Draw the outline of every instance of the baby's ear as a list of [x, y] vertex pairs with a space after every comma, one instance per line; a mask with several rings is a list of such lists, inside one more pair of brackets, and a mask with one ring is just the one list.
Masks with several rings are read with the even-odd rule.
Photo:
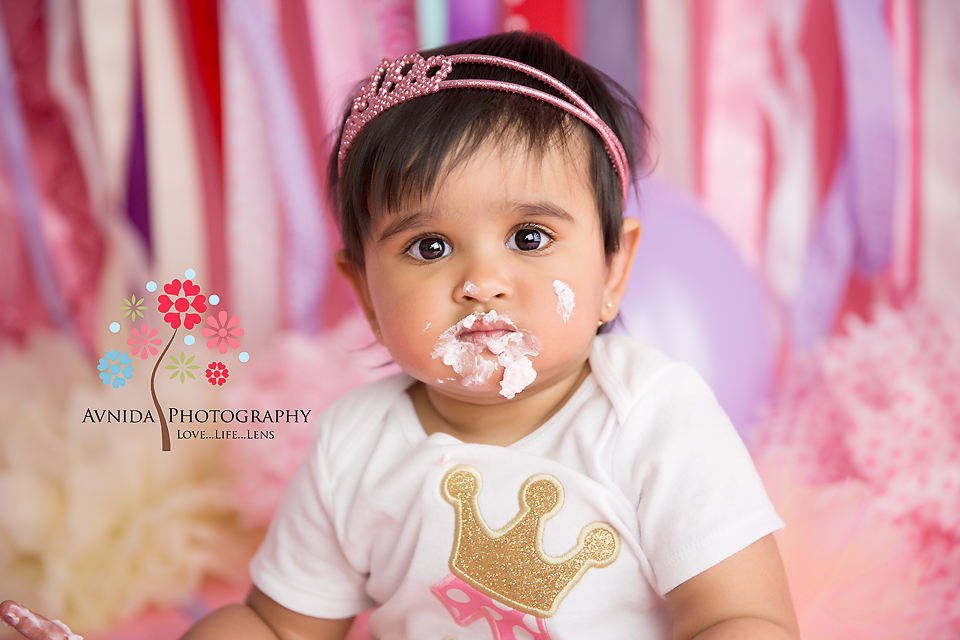
[[334, 259], [337, 270], [350, 284], [365, 316], [378, 342], [382, 343], [381, 335], [378, 322], [373, 307], [366, 277], [363, 267], [350, 260], [347, 256], [345, 251], [341, 249], [335, 253]]
[[626, 217], [623, 222], [620, 246], [616, 254], [611, 258], [604, 289], [604, 306], [601, 312], [601, 321], [606, 322], [613, 320], [619, 312], [619, 307], [627, 288], [632, 267], [641, 235], [641, 226], [639, 221], [632, 217]]

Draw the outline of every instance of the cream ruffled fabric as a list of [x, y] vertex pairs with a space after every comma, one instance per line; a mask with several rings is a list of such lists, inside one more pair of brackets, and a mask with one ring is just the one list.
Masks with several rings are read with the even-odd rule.
[[205, 443], [180, 443], [170, 453], [160, 451], [159, 423], [136, 424], [83, 422], [86, 409], [153, 408], [143, 370], [122, 390], [99, 385], [94, 364], [84, 360], [70, 341], [54, 335], [37, 334], [23, 350], [8, 348], [0, 353], [0, 403], [3, 428], [0, 437], [0, 595], [13, 598], [51, 618], [62, 618], [81, 634], [105, 626], [149, 604], [176, 605], [192, 593], [205, 575], [243, 577], [249, 546], [242, 543], [235, 524], [237, 519], [221, 467], [219, 448]]

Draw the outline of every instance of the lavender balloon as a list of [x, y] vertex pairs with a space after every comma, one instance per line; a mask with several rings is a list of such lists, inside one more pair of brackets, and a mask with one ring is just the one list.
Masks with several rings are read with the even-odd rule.
[[641, 205], [632, 197], [625, 213], [639, 219], [643, 226], [643, 233], [617, 329], [694, 366], [711, 387], [741, 435], [745, 436], [756, 423], [758, 406], [771, 393], [773, 378], [773, 342], [765, 294], [762, 285], [721, 229], [714, 224], [695, 200], [662, 183], [647, 178], [639, 185]]

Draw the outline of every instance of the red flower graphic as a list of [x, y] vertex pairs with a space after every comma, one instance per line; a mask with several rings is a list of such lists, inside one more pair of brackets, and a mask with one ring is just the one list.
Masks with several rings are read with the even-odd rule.
[[227, 367], [221, 362], [212, 362], [208, 367], [205, 372], [207, 378], [211, 385], [216, 386], [221, 386], [226, 383], [229, 373]]
[[[165, 314], [164, 319], [172, 328], [177, 329], [182, 323], [188, 331], [201, 321], [199, 313], [190, 312], [191, 308], [198, 312], [205, 312], [207, 308], [205, 303], [206, 297], [200, 294], [200, 286], [194, 284], [191, 280], [187, 280], [182, 283], [179, 279], [174, 279], [171, 283], [164, 285], [164, 294], [158, 297], [158, 310]], [[176, 296], [175, 300], [171, 300], [170, 296]], [[182, 285], [183, 295], [180, 295]]]
[[142, 359], [147, 359], [149, 355], [156, 355], [159, 351], [152, 345], [160, 345], [162, 341], [159, 337], [154, 338], [158, 333], [157, 329], [149, 329], [147, 325], [143, 324], [139, 331], [135, 328], [130, 331], [133, 338], [128, 338], [128, 345], [132, 346], [131, 355], [135, 356], [139, 354]]
[[235, 339], [244, 336], [244, 330], [236, 326], [239, 321], [237, 317], [233, 316], [228, 319], [228, 314], [224, 311], [220, 311], [218, 315], [219, 322], [212, 316], [208, 316], [206, 319], [207, 324], [213, 328], [204, 327], [202, 330], [202, 335], [211, 339], [207, 342], [207, 347], [212, 349], [218, 346], [220, 354], [227, 353], [228, 347], [234, 349], [238, 348], [238, 341]]

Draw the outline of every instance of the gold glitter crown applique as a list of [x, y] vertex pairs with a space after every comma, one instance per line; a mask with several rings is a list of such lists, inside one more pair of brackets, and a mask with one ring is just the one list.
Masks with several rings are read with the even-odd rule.
[[482, 479], [476, 468], [459, 464], [445, 475], [441, 485], [444, 498], [453, 505], [456, 513], [455, 538], [450, 560], [451, 571], [465, 582], [491, 597], [518, 610], [543, 618], [552, 616], [564, 597], [591, 567], [604, 567], [613, 563], [619, 552], [619, 537], [615, 529], [607, 523], [594, 522], [581, 529], [576, 545], [562, 557], [550, 557], [541, 549], [544, 523], [561, 509], [563, 502], [563, 488], [557, 479], [547, 474], [533, 475], [524, 482], [519, 491], [520, 510], [515, 518], [499, 530], [493, 531], [486, 524], [480, 514], [477, 500], [482, 486]]

